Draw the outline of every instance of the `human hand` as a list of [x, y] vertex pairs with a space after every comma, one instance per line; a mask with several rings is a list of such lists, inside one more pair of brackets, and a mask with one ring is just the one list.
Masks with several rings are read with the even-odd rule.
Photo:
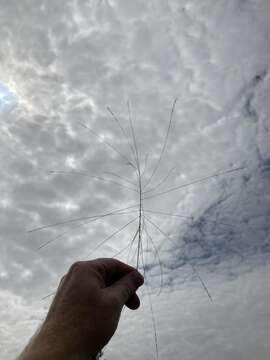
[[67, 274], [63, 277], [45, 320], [39, 332], [26, 349], [20, 360], [45, 359], [76, 359], [83, 360], [95, 355], [109, 342], [117, 327], [122, 309], [124, 305], [134, 310], [138, 308], [141, 303], [135, 291], [143, 284], [143, 276], [134, 268], [114, 259], [99, 259], [91, 261], [84, 261], [73, 264]]

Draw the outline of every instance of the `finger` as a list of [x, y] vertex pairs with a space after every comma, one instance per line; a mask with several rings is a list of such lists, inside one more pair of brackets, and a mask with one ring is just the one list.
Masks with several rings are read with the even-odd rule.
[[66, 277], [66, 275], [64, 275], [61, 279], [59, 285], [59, 287], [62, 285]]
[[134, 310], [138, 309], [140, 306], [140, 300], [137, 294], [135, 294], [137, 293], [133, 294], [130, 298], [125, 304], [129, 309]]
[[57, 291], [57, 292], [61, 291], [59, 290], [62, 289], [66, 278], [66, 275], [64, 275], [61, 279], [58, 286]]
[[144, 279], [142, 275], [136, 270], [134, 270], [123, 277], [108, 288], [107, 288], [112, 295], [117, 298], [121, 305], [125, 304], [129, 301], [131, 301], [131, 306], [134, 305], [134, 300], [130, 300], [140, 286], [143, 285]]
[[109, 258], [101, 258], [88, 262], [92, 264], [90, 265], [93, 267], [101, 274], [104, 280], [106, 286], [110, 286], [115, 282], [121, 279], [122, 277], [131, 272], [136, 271], [136, 269], [118, 260]]

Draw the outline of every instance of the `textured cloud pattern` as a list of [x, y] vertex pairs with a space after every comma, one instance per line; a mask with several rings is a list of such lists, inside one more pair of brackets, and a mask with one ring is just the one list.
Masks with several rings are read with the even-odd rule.
[[[270, 3], [266, 0], [225, 1], [167, 0], [148, 1], [134, 0], [68, 0], [64, 1], [2, 0], [0, 4], [1, 41], [0, 46], [0, 208], [0, 314], [0, 351], [4, 360], [13, 359], [42, 320], [51, 299], [40, 300], [55, 289], [62, 275], [74, 261], [90, 257], [111, 256], [122, 251], [130, 242], [135, 230], [133, 223], [101, 246], [99, 244], [134, 218], [134, 213], [109, 216], [96, 221], [88, 217], [132, 206], [137, 202], [137, 194], [134, 190], [136, 175], [130, 165], [130, 150], [129, 103], [145, 184], [153, 172], [163, 146], [174, 99], [178, 98], [166, 148], [152, 182], [158, 196], [145, 199], [146, 217], [158, 226], [147, 224], [160, 258], [146, 249], [149, 291], [152, 299], [158, 334], [160, 358], [192, 360], [199, 359], [267, 360], [270, 354], [269, 339], [270, 333], [268, 300], [270, 291], [267, 281], [270, 249], [270, 150], [269, 63]], [[155, 352], [150, 308], [145, 289], [141, 309], [136, 314], [125, 312], [118, 333], [106, 350], [108, 358], [155, 359]], [[55, 223], [63, 224], [31, 233], [27, 230]], [[208, 298], [198, 277], [198, 273], [211, 294], [213, 303]], [[160, 297], [156, 295], [163, 271], [163, 289]], [[127, 138], [110, 112], [114, 113], [127, 133]], [[118, 255], [124, 262], [127, 258], [127, 251]], [[80, 222], [67, 220], [85, 218]], [[242, 168], [234, 172], [226, 172], [235, 168]]]

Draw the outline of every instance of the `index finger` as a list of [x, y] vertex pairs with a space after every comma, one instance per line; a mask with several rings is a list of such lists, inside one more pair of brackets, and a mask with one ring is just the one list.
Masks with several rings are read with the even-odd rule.
[[95, 260], [91, 261], [91, 265], [100, 273], [104, 280], [106, 286], [109, 286], [124, 276], [133, 271], [137, 269], [124, 263], [118, 260], [110, 258], [100, 258]]

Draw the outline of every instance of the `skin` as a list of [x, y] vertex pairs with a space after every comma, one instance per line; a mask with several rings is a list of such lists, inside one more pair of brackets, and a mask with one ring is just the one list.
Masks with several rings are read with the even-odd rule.
[[140, 301], [135, 291], [144, 283], [143, 276], [134, 268], [114, 259], [97, 259], [92, 261], [78, 262], [72, 265], [68, 272], [62, 279], [44, 322], [39, 330], [34, 336], [21, 355], [18, 360], [63, 360], [85, 360], [94, 359], [96, 355], [110, 340], [117, 328], [121, 312], [124, 305], [133, 310], [137, 309], [140, 305]]

